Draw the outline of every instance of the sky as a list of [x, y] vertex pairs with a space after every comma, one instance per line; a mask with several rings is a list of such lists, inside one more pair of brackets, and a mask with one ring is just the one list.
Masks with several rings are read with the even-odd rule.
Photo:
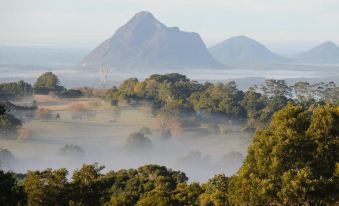
[[0, 0], [0, 45], [32, 47], [30, 46], [52, 47], [93, 48], [106, 39], [112, 36], [117, 29], [128, 21], [136, 13], [140, 11], [150, 11], [156, 18], [167, 26], [178, 26], [181, 30], [199, 33], [208, 47], [235, 35], [246, 35], [259, 41], [272, 50], [282, 54], [293, 53], [308, 49], [329, 39], [339, 45], [339, 0], [208, 0], [100, 0]]

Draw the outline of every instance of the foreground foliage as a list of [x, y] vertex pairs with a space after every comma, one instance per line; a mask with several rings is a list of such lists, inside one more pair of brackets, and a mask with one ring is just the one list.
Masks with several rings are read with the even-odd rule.
[[267, 129], [258, 131], [251, 146], [249, 147], [248, 154], [242, 166], [237, 174], [231, 178], [229, 185], [229, 199], [232, 204], [237, 205], [333, 205], [338, 204], [339, 187], [339, 175], [338, 171], [339, 161], [339, 107], [329, 105], [306, 109], [301, 106], [289, 104], [286, 107], [275, 114], [271, 123]]
[[18, 178], [11, 172], [0, 172], [0, 200], [3, 205], [56, 205], [120, 205], [124, 206], [135, 205], [193, 205], [217, 206], [226, 205], [339, 205], [339, 106], [327, 105], [306, 108], [302, 106], [290, 103], [274, 115], [273, 119], [268, 128], [257, 132], [243, 164], [239, 171], [234, 176], [216, 175], [205, 184], [187, 183], [188, 179], [184, 173], [177, 171], [173, 171], [162, 166], [148, 165], [135, 169], [112, 171], [102, 174], [102, 167], [97, 164], [85, 165], [80, 169], [73, 172], [71, 179], [67, 179], [68, 171], [64, 169], [37, 171], [29, 171], [23, 180], [18, 183]]

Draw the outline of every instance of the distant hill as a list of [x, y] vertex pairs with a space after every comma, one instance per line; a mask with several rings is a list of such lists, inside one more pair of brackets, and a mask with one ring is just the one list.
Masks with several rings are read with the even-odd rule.
[[223, 68], [222, 64], [213, 59], [199, 35], [191, 32], [184, 32], [175, 27], [167, 27], [161, 23], [149, 12], [139, 12], [129, 21], [124, 26], [120, 27], [112, 37], [102, 43], [80, 62], [82, 67], [97, 68], [103, 65], [107, 65], [114, 68], [124, 69], [126, 68], [149, 69], [170, 69], [193, 68]]
[[307, 51], [301, 53], [294, 59], [298, 62], [307, 63], [323, 63], [328, 64], [335, 63], [339, 63], [339, 49], [337, 45], [333, 42], [329, 41], [327, 41]]
[[209, 48], [209, 50], [213, 57], [220, 62], [226, 65], [232, 65], [257, 64], [262, 64], [284, 62], [289, 60], [282, 57], [272, 52], [263, 45], [255, 40], [252, 39], [245, 36], [236, 36], [228, 39], [216, 45]]

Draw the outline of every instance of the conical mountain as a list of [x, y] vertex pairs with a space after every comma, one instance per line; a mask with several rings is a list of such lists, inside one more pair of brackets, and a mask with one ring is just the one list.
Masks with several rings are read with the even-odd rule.
[[176, 27], [167, 27], [161, 23], [149, 12], [139, 12], [126, 24], [117, 30], [115, 34], [109, 39], [103, 42], [81, 61], [81, 66], [96, 68], [102, 65], [107, 65], [114, 68], [123, 69], [127, 68], [148, 69], [170, 69], [193, 68], [222, 68], [222, 64], [213, 59], [199, 35], [195, 33], [181, 31]]
[[216, 45], [209, 48], [209, 50], [213, 57], [220, 62], [226, 65], [239, 65], [256, 63], [261, 64], [282, 62], [288, 60], [272, 52], [263, 45], [257, 41], [252, 39], [245, 36], [236, 36], [228, 39]]
[[333, 42], [329, 41], [327, 41], [307, 51], [300, 54], [296, 56], [296, 61], [306, 63], [339, 63], [339, 49], [337, 45]]

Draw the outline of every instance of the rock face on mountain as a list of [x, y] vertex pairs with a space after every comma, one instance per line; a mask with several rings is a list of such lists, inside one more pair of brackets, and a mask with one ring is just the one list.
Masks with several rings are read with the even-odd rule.
[[329, 41], [327, 41], [309, 50], [298, 55], [297, 56], [295, 60], [298, 62], [309, 63], [323, 63], [327, 64], [334, 63], [339, 63], [339, 49], [337, 45], [333, 42]]
[[148, 12], [139, 12], [129, 22], [117, 30], [115, 34], [109, 39], [103, 42], [86, 57], [82, 60], [81, 65], [85, 67], [97, 68], [103, 65], [109, 66], [113, 68], [123, 69], [127, 68], [148, 69], [170, 69], [193, 68], [223, 68], [222, 64], [213, 59], [199, 35], [195, 33], [181, 31], [176, 27], [171, 28], [167, 27], [154, 18], [152, 14]]
[[237, 65], [256, 64], [277, 63], [286, 61], [288, 60], [284, 58], [275, 54], [265, 47], [265, 46], [258, 42], [245, 36], [236, 36], [228, 39], [216, 45], [209, 48], [209, 50], [213, 57], [220, 62], [226, 65]]

